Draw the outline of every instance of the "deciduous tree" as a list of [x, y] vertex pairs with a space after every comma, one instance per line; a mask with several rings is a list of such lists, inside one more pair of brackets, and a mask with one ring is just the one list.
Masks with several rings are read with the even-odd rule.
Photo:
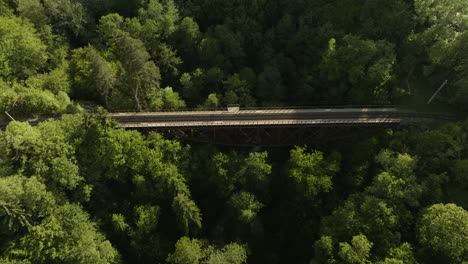
[[439, 261], [444, 261], [456, 263], [461, 263], [468, 258], [468, 238], [466, 231], [468, 228], [468, 212], [462, 208], [454, 204], [435, 204], [425, 209], [422, 213], [418, 226], [418, 235], [419, 243], [426, 249], [423, 258], [435, 260], [433, 257]]

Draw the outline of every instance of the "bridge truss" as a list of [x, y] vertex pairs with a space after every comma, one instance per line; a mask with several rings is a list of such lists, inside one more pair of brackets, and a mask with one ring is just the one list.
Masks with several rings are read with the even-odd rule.
[[280, 109], [258, 110], [210, 111], [149, 112], [135, 113], [111, 113], [112, 117], [119, 123], [117, 127], [137, 129], [143, 131], [156, 131], [165, 135], [192, 141], [224, 145], [245, 146], [287, 146], [303, 144], [315, 144], [330, 140], [350, 137], [359, 133], [370, 132], [384, 128], [397, 127], [421, 120], [442, 120], [451, 118], [443, 114], [425, 113], [398, 110], [397, 108], [388, 107], [386, 108], [349, 108], [327, 109]]
[[335, 126], [319, 127], [295, 126], [273, 127], [218, 127], [192, 128], [186, 128], [182, 127], [176, 128], [139, 128], [137, 129], [145, 133], [153, 131], [163, 134], [171, 138], [176, 138], [199, 143], [206, 143], [220, 145], [247, 147], [259, 146], [268, 147], [279, 147], [308, 144], [313, 145], [330, 141], [349, 138], [359, 133], [374, 133], [385, 128], [396, 127], [400, 125], [387, 125], [357, 126]]

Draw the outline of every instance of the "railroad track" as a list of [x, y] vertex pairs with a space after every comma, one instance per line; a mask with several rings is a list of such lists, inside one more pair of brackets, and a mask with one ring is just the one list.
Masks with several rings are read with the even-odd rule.
[[117, 127], [146, 127], [150, 128], [179, 127], [227, 127], [232, 126], [243, 127], [266, 126], [293, 126], [350, 125], [364, 125], [397, 124], [404, 122], [412, 122], [425, 119], [440, 120], [454, 120], [451, 116], [444, 114], [407, 111], [387, 107], [385, 108], [344, 108], [338, 109], [334, 108], [326, 109], [287, 109], [216, 111], [201, 111], [149, 112], [127, 113], [111, 113], [110, 115], [119, 123]]

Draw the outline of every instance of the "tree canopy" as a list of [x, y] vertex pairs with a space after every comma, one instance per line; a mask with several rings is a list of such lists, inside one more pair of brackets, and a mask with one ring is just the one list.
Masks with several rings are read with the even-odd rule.
[[[334, 263], [395, 264], [468, 263], [468, 179], [468, 0], [254, 0], [248, 1], [194, 0], [0, 0], [0, 263], [59, 263], [64, 264], [117, 263], [226, 264], [261, 263]], [[185, 140], [171, 128], [160, 132], [118, 128], [107, 111], [159, 111], [223, 109], [232, 103], [243, 107], [334, 106], [366, 105], [448, 113], [460, 118], [438, 122], [427, 121], [393, 128], [371, 127], [329, 128], [330, 135], [316, 127], [316, 132], [285, 127], [281, 138], [301, 133], [317, 140], [314, 144], [274, 148], [269, 146], [232, 147]], [[238, 128], [235, 132], [250, 135], [248, 129]], [[440, 91], [428, 105], [428, 100], [440, 87]]]

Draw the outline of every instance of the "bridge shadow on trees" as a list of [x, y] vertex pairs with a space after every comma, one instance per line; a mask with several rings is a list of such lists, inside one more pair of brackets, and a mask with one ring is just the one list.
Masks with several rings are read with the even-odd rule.
[[360, 125], [339, 125], [315, 127], [295, 126], [271, 127], [233, 127], [185, 128], [138, 128], [139, 131], [145, 134], [152, 131], [156, 131], [170, 138], [202, 143], [208, 143], [218, 145], [245, 147], [253, 147], [257, 146], [266, 147], [281, 147], [299, 145], [305, 144], [312, 145], [342, 139], [350, 138], [359, 134], [375, 134], [387, 128], [395, 128], [402, 127], [402, 124], [376, 124], [364, 126]]

